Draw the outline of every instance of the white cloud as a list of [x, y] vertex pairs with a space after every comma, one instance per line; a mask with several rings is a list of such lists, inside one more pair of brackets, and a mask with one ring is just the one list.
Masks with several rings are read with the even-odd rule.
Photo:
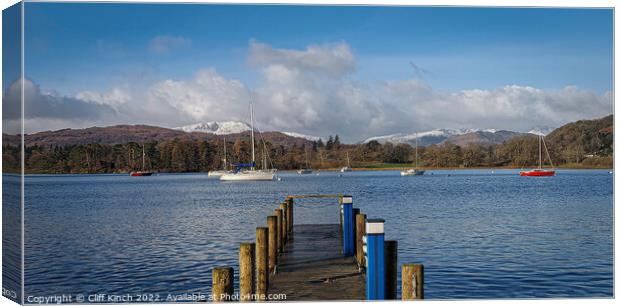
[[317, 72], [328, 76], [339, 77], [354, 72], [356, 67], [355, 59], [348, 44], [344, 42], [320, 45], [309, 45], [306, 50], [280, 49], [275, 49], [269, 45], [252, 40], [250, 43], [250, 49], [248, 61], [251, 65], [259, 67], [269, 67], [278, 66], [292, 70], [303, 70], [304, 73], [313, 72]]
[[165, 35], [155, 37], [150, 41], [149, 50], [154, 53], [161, 54], [165, 54], [175, 49], [182, 48], [190, 47], [192, 42], [191, 39], [180, 36]]
[[106, 93], [101, 93], [93, 91], [84, 91], [77, 94], [76, 97], [78, 99], [95, 103], [102, 105], [108, 105], [112, 107], [117, 110], [122, 109], [123, 105], [124, 105], [130, 102], [132, 98], [128, 91], [118, 88], [113, 88], [112, 90]]
[[[346, 141], [358, 141], [372, 136], [444, 128], [489, 128], [527, 131], [537, 126], [558, 126], [575, 120], [602, 117], [613, 112], [613, 93], [601, 94], [572, 86], [558, 89], [543, 89], [526, 86], [509, 85], [494, 89], [475, 89], [447, 92], [434, 89], [420, 79], [390, 80], [374, 83], [353, 82], [357, 63], [351, 48], [344, 42], [310, 46], [302, 50], [280, 49], [252, 40], [249, 44], [248, 63], [261, 74], [254, 92], [256, 123], [261, 130], [292, 131], [312, 135], [338, 134]], [[193, 78], [181, 80], [170, 79], [154, 83], [144, 91], [127, 88], [115, 88], [105, 93], [86, 91], [77, 95], [74, 99], [99, 107], [107, 107], [115, 111], [115, 117], [98, 118], [97, 124], [140, 123], [171, 127], [200, 122], [234, 120], [248, 121], [249, 88], [240, 81], [222, 75], [212, 68], [198, 70]]]
[[176, 109], [187, 118], [190, 118], [196, 121], [207, 120], [205, 121], [220, 120], [226, 118], [234, 120], [247, 117], [248, 109], [249, 93], [243, 84], [236, 80], [228, 79], [220, 75], [213, 69], [203, 69], [198, 72], [193, 79], [184, 81], [167, 80], [154, 84], [148, 91], [146, 99], [154, 105], [166, 104]]

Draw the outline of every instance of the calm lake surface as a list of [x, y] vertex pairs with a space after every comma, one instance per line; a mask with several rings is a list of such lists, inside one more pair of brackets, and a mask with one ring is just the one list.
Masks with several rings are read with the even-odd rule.
[[[26, 177], [25, 295], [78, 294], [159, 294], [210, 293], [211, 267], [223, 265], [237, 266], [239, 242], [254, 241], [256, 227], [266, 224], [266, 218], [288, 194], [330, 193], [348, 193], [354, 196], [354, 207], [358, 207], [371, 218], [385, 218], [387, 239], [399, 240], [399, 262], [417, 262], [425, 264], [425, 294], [428, 299], [566, 297], [613, 297], [613, 175], [603, 170], [559, 170], [556, 177], [538, 178], [518, 177], [518, 170], [429, 171], [420, 177], [401, 177], [397, 171], [374, 171], [345, 173], [321, 172], [318, 176], [281, 173], [282, 180], [271, 182], [223, 182], [207, 178], [206, 174], [166, 174], [150, 177], [130, 177], [126, 175], [43, 175]], [[295, 223], [338, 223], [338, 205], [335, 199], [297, 201], [295, 211]]]

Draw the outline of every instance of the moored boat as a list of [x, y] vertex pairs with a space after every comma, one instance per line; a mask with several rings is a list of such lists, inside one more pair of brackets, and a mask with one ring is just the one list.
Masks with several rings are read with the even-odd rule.
[[220, 177], [223, 175], [233, 173], [233, 171], [227, 169], [227, 165], [226, 146], [226, 140], [225, 135], [223, 140], [224, 142], [224, 146], [223, 154], [224, 152], [223, 165], [223, 169], [221, 170], [217, 170], [209, 171], [207, 175], [209, 177]]
[[151, 176], [153, 175], [153, 171], [147, 170], [145, 170], [145, 157], [146, 157], [144, 145], [142, 147], [142, 170], [136, 171], [131, 171], [129, 174], [129, 175], [134, 177], [141, 176]]
[[554, 170], [540, 169], [531, 169], [533, 170], [520, 171], [520, 176], [553, 176], [555, 175], [555, 171]]
[[306, 167], [298, 170], [297, 173], [301, 175], [306, 174], [310, 174], [314, 171], [313, 170], [309, 168], [308, 156], [307, 149], [305, 152], [305, 163]]
[[131, 171], [130, 174], [130, 176], [150, 176], [154, 173], [150, 171]]
[[253, 114], [253, 105], [251, 100], [250, 103], [250, 112], [251, 134], [251, 145], [252, 159], [251, 163], [245, 164], [233, 164], [236, 168], [234, 172], [223, 174], [218, 178], [222, 181], [271, 181], [275, 179], [277, 169], [266, 169], [267, 162], [266, 161], [266, 147], [263, 153], [263, 168], [265, 169], [259, 170], [255, 169], [256, 165], [255, 158], [254, 129]]
[[273, 181], [276, 177], [276, 171], [250, 170], [241, 170], [237, 172], [230, 173], [220, 176], [220, 180], [225, 181]]
[[[536, 177], [540, 177], [555, 176], [555, 170], [553, 169], [553, 165], [546, 145], [542, 136], [543, 135], [539, 135], [539, 163], [538, 168], [527, 170], [520, 171], [518, 175], [523, 176]], [[542, 148], [544, 147], [547, 156], [551, 165], [552, 169], [542, 169]]]
[[418, 168], [418, 141], [417, 134], [416, 132], [415, 142], [416, 140], [415, 147], [415, 166], [414, 168], [401, 171], [401, 176], [419, 176], [424, 174], [425, 170], [416, 169]]
[[408, 170], [401, 171], [401, 176], [405, 176], [414, 175], [412, 176], [423, 175], [425, 172], [425, 170], [413, 169], [406, 169]]
[[350, 163], [349, 156], [348, 152], [346, 152], [347, 162], [347, 166], [341, 168], [340, 171], [341, 172], [351, 172], [352, 170], [351, 166], [350, 168]]

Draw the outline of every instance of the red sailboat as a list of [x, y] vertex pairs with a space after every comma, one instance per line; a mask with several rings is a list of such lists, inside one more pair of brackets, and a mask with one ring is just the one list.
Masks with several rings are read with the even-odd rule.
[[148, 171], [144, 170], [145, 168], [145, 151], [144, 146], [143, 144], [142, 151], [142, 170], [138, 171], [132, 171], [130, 172], [130, 176], [150, 176], [154, 173], [152, 171]]
[[[539, 167], [535, 169], [520, 171], [520, 176], [532, 176], [536, 177], [549, 176], [555, 176], [555, 170], [553, 169], [553, 165], [546, 145], [542, 136], [543, 135], [539, 135]], [[543, 145], [546, 153], [552, 168], [550, 169], [542, 169], [542, 149]]]

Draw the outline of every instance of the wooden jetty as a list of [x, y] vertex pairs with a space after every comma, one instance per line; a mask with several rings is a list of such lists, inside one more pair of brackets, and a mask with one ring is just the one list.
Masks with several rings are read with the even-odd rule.
[[[212, 271], [212, 297], [214, 302], [229, 301], [309, 301], [332, 300], [376, 300], [397, 299], [397, 241], [384, 241], [384, 219], [368, 219], [359, 209], [353, 207], [352, 197], [340, 194], [289, 195], [274, 211], [274, 215], [266, 217], [266, 226], [256, 228], [256, 239], [254, 243], [245, 242], [240, 244], [239, 261], [239, 293], [235, 296], [233, 289], [234, 272], [232, 267], [214, 267]], [[294, 224], [294, 200], [304, 198], [338, 198], [340, 218], [340, 224]], [[423, 266], [419, 264], [408, 264], [402, 264], [402, 300], [423, 299]]]
[[365, 300], [365, 282], [363, 273], [360, 271], [354, 257], [343, 257], [342, 252], [342, 246], [338, 224], [308, 224], [294, 226], [292, 237], [289, 241], [279, 259], [277, 271], [270, 283], [268, 292], [272, 294], [285, 294], [288, 301], [335, 300]]

